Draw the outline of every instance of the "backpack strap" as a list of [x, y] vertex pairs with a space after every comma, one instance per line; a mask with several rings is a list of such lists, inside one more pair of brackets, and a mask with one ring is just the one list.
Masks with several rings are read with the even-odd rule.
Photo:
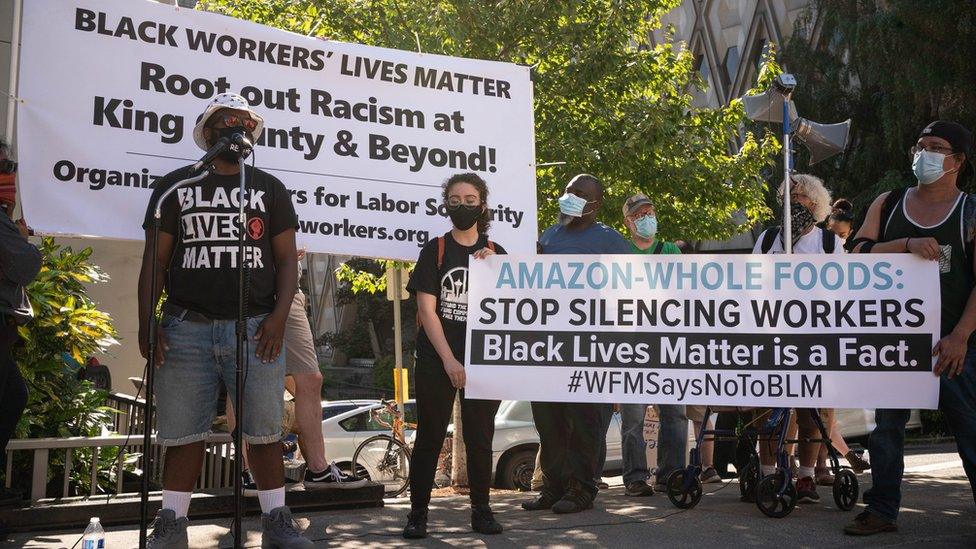
[[882, 205], [878, 237], [877, 242], [885, 242], [885, 230], [890, 219], [895, 209], [907, 192], [910, 187], [902, 187], [904, 188], [895, 189], [889, 192]]
[[446, 235], [442, 237], [437, 237], [436, 241], [437, 243], [437, 260], [436, 265], [439, 272], [442, 266], [445, 253], [446, 239]]
[[833, 232], [825, 228], [821, 228], [822, 238], [822, 246], [824, 253], [829, 254], [834, 253], [835, 249], [836, 242], [836, 238]]
[[653, 253], [653, 254], [657, 255], [661, 253], [664, 247], [664, 242], [660, 240], [659, 239], [656, 243]]
[[772, 226], [764, 233], [762, 242], [761, 247], [761, 252], [764, 254], [768, 253], [780, 232], [780, 226]]

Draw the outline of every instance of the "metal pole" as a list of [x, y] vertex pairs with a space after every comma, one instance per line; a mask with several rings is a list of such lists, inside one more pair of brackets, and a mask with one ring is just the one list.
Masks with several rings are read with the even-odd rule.
[[19, 70], [18, 72], [22, 10], [22, 0], [13, 0], [13, 6], [14, 12], [13, 12], [9, 84], [7, 115], [6, 121], [5, 136], [9, 143], [14, 144], [14, 135], [15, 115], [17, 104], [17, 94]]
[[[157, 330], [156, 303], [151, 301], [149, 313], [148, 363], [141, 390], [145, 391], [144, 405], [143, 464], [140, 492], [140, 525], [139, 548], [145, 549], [147, 544], [149, 479], [152, 471], [152, 451], [151, 440], [155, 369], [157, 346]], [[162, 206], [166, 199], [179, 188], [198, 182], [209, 175], [209, 170], [205, 170], [198, 175], [179, 181], [161, 194], [154, 205], [153, 232], [151, 247], [151, 255], [152, 267], [150, 279], [150, 299], [157, 295], [155, 291], [158, 282], [156, 274], [156, 259], [158, 252], [158, 238]]]
[[784, 163], [784, 209], [783, 216], [784, 220], [781, 238], [784, 247], [784, 251], [787, 255], [792, 253], [791, 201], [791, 146], [790, 137], [791, 131], [790, 108], [790, 93], [784, 94], [783, 109], [783, 141]]
[[242, 535], [242, 522], [244, 503], [242, 481], [242, 468], [245, 450], [243, 446], [242, 434], [245, 415], [243, 382], [246, 363], [250, 357], [245, 349], [247, 336], [246, 314], [248, 290], [244, 285], [247, 281], [245, 255], [245, 237], [246, 227], [245, 204], [247, 199], [245, 195], [245, 155], [242, 149], [239, 161], [238, 254], [239, 301], [236, 328], [235, 411], [237, 421], [233, 436], [235, 450], [234, 469], [234, 509], [233, 536], [235, 549], [243, 548]]
[[398, 266], [393, 269], [393, 278], [394, 285], [393, 296], [395, 328], [394, 340], [395, 346], [395, 373], [396, 377], [395, 384], [396, 392], [395, 397], [397, 404], [398, 410], [402, 411], [405, 398], [403, 393], [402, 356], [402, 328], [400, 290], [402, 286], [401, 281], [401, 270]]

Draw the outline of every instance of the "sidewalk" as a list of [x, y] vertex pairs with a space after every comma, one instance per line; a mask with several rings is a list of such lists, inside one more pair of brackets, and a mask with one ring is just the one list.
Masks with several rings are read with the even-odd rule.
[[[624, 497], [619, 477], [609, 479], [612, 488], [600, 494], [593, 511], [561, 517], [548, 512], [526, 513], [518, 505], [532, 495], [503, 491], [493, 495], [496, 515], [506, 527], [506, 533], [490, 538], [470, 533], [467, 499], [455, 496], [432, 501], [430, 528], [432, 536], [420, 544], [409, 544], [399, 536], [410, 503], [404, 499], [388, 501], [386, 508], [318, 513], [302, 518], [301, 524], [320, 547], [398, 547], [413, 546], [442, 547], [612, 547], [617, 548], [657, 546], [678, 547], [857, 547], [976, 547], [976, 510], [970, 490], [953, 445], [916, 448], [908, 458], [900, 532], [867, 538], [851, 538], [843, 535], [840, 528], [858, 512], [838, 512], [827, 487], [820, 487], [822, 503], [798, 507], [789, 517], [777, 520], [764, 517], [754, 505], [739, 502], [737, 483], [706, 485], [707, 494], [696, 509], [683, 512], [673, 507], [663, 494], [645, 498]], [[191, 522], [191, 547], [231, 546], [228, 520]], [[13, 547], [70, 547], [81, 534], [73, 532], [17, 536]], [[138, 539], [138, 528], [110, 528], [106, 547], [136, 547]], [[246, 521], [249, 547], [260, 546], [260, 522], [253, 519]], [[871, 481], [868, 474], [859, 476], [862, 488]]]

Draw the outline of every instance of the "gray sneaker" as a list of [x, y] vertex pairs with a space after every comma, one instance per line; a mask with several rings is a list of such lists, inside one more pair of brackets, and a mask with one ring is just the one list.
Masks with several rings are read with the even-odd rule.
[[150, 527], [152, 531], [147, 538], [147, 549], [189, 549], [187, 531], [188, 519], [184, 517], [177, 519], [173, 510], [167, 509], [160, 509]]
[[288, 507], [283, 506], [271, 510], [268, 514], [262, 515], [262, 525], [263, 531], [261, 548], [266, 549], [293, 549], [314, 548], [312, 541], [302, 536], [294, 526], [292, 516]]

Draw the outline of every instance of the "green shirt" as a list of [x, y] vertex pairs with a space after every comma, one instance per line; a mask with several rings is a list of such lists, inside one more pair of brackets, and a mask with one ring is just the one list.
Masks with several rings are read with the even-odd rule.
[[[681, 255], [681, 250], [675, 243], [667, 242], [662, 242], [663, 246], [661, 249], [660, 254], [664, 255], [669, 254]], [[647, 249], [642, 249], [638, 247], [631, 240], [630, 243], [633, 253], [640, 254], [654, 254], [655, 250], [658, 246], [658, 241], [655, 240]]]

